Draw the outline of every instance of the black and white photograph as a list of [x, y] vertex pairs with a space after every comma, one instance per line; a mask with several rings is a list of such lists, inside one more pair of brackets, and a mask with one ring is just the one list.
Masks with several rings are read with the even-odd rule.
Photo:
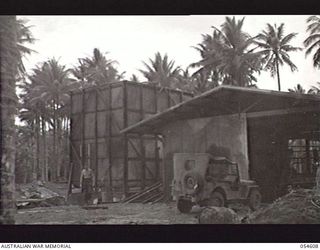
[[233, 224], [237, 225], [260, 224], [320, 224], [320, 15], [229, 15], [146, 15], [142, 16], [78, 15], [0, 16], [1, 88], [1, 156], [0, 223], [14, 225], [136, 225]]

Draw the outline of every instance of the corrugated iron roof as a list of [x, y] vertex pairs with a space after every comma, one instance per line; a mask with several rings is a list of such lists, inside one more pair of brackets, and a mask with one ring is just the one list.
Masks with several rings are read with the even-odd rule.
[[215, 116], [226, 115], [241, 113], [248, 113], [264, 111], [278, 110], [282, 110], [307, 107], [318, 108], [320, 113], [320, 97], [315, 95], [286, 92], [249, 88], [230, 86], [219, 86], [191, 99], [176, 105], [160, 113], [154, 115], [122, 130], [121, 133], [156, 133], [160, 132], [160, 128], [172, 121], [184, 119], [191, 119]]

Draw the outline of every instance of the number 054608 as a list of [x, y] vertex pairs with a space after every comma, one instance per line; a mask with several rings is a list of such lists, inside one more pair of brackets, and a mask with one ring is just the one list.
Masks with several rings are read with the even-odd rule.
[[307, 249], [305, 248], [313, 249], [317, 249], [318, 248], [318, 244], [300, 244], [300, 248]]

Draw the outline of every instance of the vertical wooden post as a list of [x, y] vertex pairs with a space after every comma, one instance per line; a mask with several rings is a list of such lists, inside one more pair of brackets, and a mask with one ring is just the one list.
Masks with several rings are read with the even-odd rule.
[[180, 103], [183, 102], [183, 95], [181, 91], [179, 93]]
[[106, 107], [108, 113], [109, 111], [108, 122], [109, 124], [107, 133], [108, 135], [108, 146], [107, 146], [109, 161], [109, 183], [110, 193], [113, 198], [113, 186], [112, 181], [113, 183], [112, 176], [112, 167], [113, 163], [112, 156], [112, 117], [112, 89], [111, 85], [109, 85], [108, 90], [109, 91], [108, 95], [109, 99], [107, 104], [106, 102]]
[[155, 102], [155, 113], [158, 113], [158, 92], [156, 86], [154, 86], [155, 100], [154, 98]]
[[[155, 177], [157, 182], [160, 178], [159, 173], [160, 169], [159, 158], [158, 142], [158, 138], [156, 134], [154, 138], [155, 140], [155, 171]], [[154, 85], [155, 99], [155, 113], [158, 113], [158, 92], [156, 87]]]
[[159, 159], [160, 159], [159, 154], [158, 142], [158, 138], [157, 135], [154, 135], [155, 143], [155, 169], [156, 167], [155, 171], [155, 175], [156, 181], [158, 181], [160, 176], [159, 175], [160, 168]]
[[[70, 93], [70, 104], [69, 121], [70, 119], [69, 126], [70, 126], [69, 129], [69, 171], [68, 185], [68, 189], [67, 196], [71, 193], [72, 193], [73, 175], [74, 166], [73, 162], [73, 158], [72, 141], [72, 134], [75, 132], [71, 129], [73, 128], [72, 124], [73, 118], [72, 120], [73, 104], [73, 95], [71, 91]], [[47, 180], [47, 178], [48, 172], [47, 174], [47, 169], [45, 169], [45, 176], [46, 174], [45, 180]], [[47, 168], [47, 166], [44, 167]]]
[[167, 95], [167, 105], [168, 107], [166, 108], [170, 108], [171, 106], [170, 93], [170, 89], [168, 89], [170, 88], [166, 89]]
[[85, 142], [84, 144], [85, 136], [85, 90], [82, 90], [82, 127], [81, 144], [81, 164], [83, 168], [85, 165]]
[[[94, 154], [95, 160], [95, 183], [94, 183], [96, 191], [97, 191], [98, 175], [98, 141], [98, 91], [96, 88], [95, 97], [95, 156]], [[97, 87], [98, 89], [98, 86]]]
[[[124, 156], [123, 177], [123, 181], [124, 195], [127, 196], [128, 190], [128, 182], [127, 184], [128, 176], [128, 140], [126, 132], [124, 135]], [[128, 125], [128, 112], [127, 99], [128, 95], [127, 90], [127, 82], [125, 81], [123, 81], [123, 127], [127, 127]]]
[[[141, 134], [139, 134], [140, 142], [141, 160], [141, 188], [142, 190], [145, 188], [146, 184], [146, 166], [145, 155], [145, 151], [143, 135]], [[140, 113], [140, 120], [143, 120], [144, 116], [143, 99], [143, 90], [142, 85], [140, 85], [139, 90], [139, 95]]]
[[307, 174], [311, 174], [312, 170], [311, 162], [310, 153], [310, 140], [308, 139], [306, 139], [306, 149], [305, 147], [306, 151], [306, 172]]

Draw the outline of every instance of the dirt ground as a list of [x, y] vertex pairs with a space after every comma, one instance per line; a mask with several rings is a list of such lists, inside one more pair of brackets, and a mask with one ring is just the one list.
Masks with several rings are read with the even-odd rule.
[[[87, 209], [79, 205], [68, 205], [64, 202], [58, 204], [33, 207], [23, 207], [17, 210], [16, 219], [16, 224], [157, 224], [198, 224], [198, 218], [203, 208], [194, 206], [190, 214], [182, 214], [176, 209], [176, 202], [147, 204], [137, 203], [130, 203], [126, 204], [120, 203], [112, 203], [100, 205], [94, 209]], [[303, 223], [312, 224], [320, 224], [320, 208], [313, 205], [311, 201], [315, 194], [313, 190], [299, 189], [287, 194], [270, 204], [262, 204], [261, 208], [253, 212], [245, 205], [237, 203], [228, 205], [237, 215], [239, 223], [260, 224], [299, 224]], [[66, 192], [65, 184], [49, 184], [41, 185], [40, 191], [46, 195], [50, 196], [52, 192], [61, 198], [65, 196]], [[29, 190], [29, 196], [33, 192], [35, 185], [20, 186], [20, 195], [22, 189]]]
[[199, 222], [196, 217], [198, 213], [195, 208], [193, 212], [189, 214], [182, 214], [176, 210], [175, 203], [140, 204], [136, 203], [129, 204], [114, 203], [110, 204], [107, 204], [108, 209], [96, 209], [88, 210], [78, 206], [65, 206], [45, 207], [41, 207], [29, 209], [19, 209], [16, 218], [16, 224], [195, 224]]

